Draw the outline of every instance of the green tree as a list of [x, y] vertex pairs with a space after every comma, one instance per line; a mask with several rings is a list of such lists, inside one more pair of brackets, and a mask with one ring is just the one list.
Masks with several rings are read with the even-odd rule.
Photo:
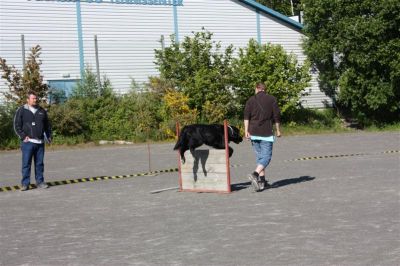
[[34, 91], [38, 96], [39, 104], [47, 104], [47, 96], [49, 88], [43, 81], [43, 76], [41, 75], [40, 68], [42, 61], [39, 59], [41, 54], [41, 48], [38, 44], [30, 49], [30, 53], [26, 62], [24, 68], [22, 72], [18, 71], [14, 65], [10, 66], [7, 64], [6, 59], [0, 57], [0, 69], [3, 72], [1, 78], [5, 80], [8, 87], [9, 91], [4, 93], [5, 98], [9, 101], [21, 105], [26, 102], [27, 94], [30, 91]]
[[201, 32], [193, 33], [193, 37], [188, 36], [180, 43], [175, 42], [175, 39], [171, 35], [171, 45], [163, 49], [155, 50], [156, 64], [160, 72], [160, 78], [167, 81], [176, 89], [189, 97], [189, 105], [202, 113], [203, 107], [206, 101], [214, 102], [218, 101], [219, 104], [230, 108], [223, 108], [226, 115], [233, 110], [234, 106], [229, 103], [232, 98], [229, 88], [232, 81], [232, 57], [234, 49], [232, 45], [225, 48], [225, 51], [221, 52], [221, 44], [211, 40], [213, 34], [203, 29]]
[[300, 97], [305, 93], [301, 93], [309, 84], [311, 78], [309, 72], [309, 65], [307, 62], [303, 65], [299, 65], [294, 54], [287, 54], [283, 48], [279, 45], [266, 44], [262, 45], [259, 44], [253, 39], [249, 41], [248, 46], [239, 50], [239, 56], [235, 63], [235, 90], [238, 102], [240, 103], [240, 108], [243, 109], [245, 103], [248, 98], [253, 95], [256, 82], [263, 82], [266, 84], [268, 93], [276, 97], [282, 112], [294, 111], [296, 107], [300, 104]]
[[371, 121], [381, 121], [399, 119], [400, 99], [400, 11], [400, 1], [394, 0], [375, 1], [371, 0], [350, 1], [340, 0], [303, 0], [306, 8], [304, 15], [306, 39], [305, 44], [305, 50], [310, 59], [319, 71], [321, 89], [334, 100], [337, 106], [349, 111], [362, 122]]
[[113, 89], [110, 81], [105, 75], [100, 81], [100, 88], [97, 79], [97, 75], [93, 72], [91, 66], [87, 65], [83, 74], [81, 82], [77, 83], [72, 92], [72, 97], [86, 97], [95, 98], [101, 96], [111, 96], [113, 93]]

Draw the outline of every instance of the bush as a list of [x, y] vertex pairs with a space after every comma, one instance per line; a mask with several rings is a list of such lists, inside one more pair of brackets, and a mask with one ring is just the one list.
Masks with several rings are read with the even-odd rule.
[[267, 88], [267, 92], [277, 98], [282, 114], [289, 112], [293, 112], [296, 108], [300, 106], [300, 98], [304, 89], [308, 86], [311, 79], [309, 72], [310, 65], [306, 62], [303, 66], [299, 65], [294, 54], [287, 54], [281, 46], [269, 44], [261, 45], [252, 39], [249, 42], [248, 46], [239, 50], [239, 57], [235, 62], [235, 90], [241, 110], [244, 108], [245, 103], [250, 96], [254, 95], [254, 90], [256, 82], [264, 82]]
[[73, 99], [63, 104], [51, 105], [48, 112], [50, 121], [52, 121], [52, 128], [54, 137], [60, 134], [64, 136], [74, 136], [84, 134], [85, 130], [85, 123], [83, 119], [84, 115], [80, 107], [80, 100]]
[[232, 45], [226, 47], [224, 51], [221, 51], [221, 44], [212, 40], [212, 33], [204, 29], [200, 32], [193, 32], [193, 37], [188, 36], [180, 43], [175, 42], [175, 38], [171, 35], [171, 46], [163, 49], [155, 51], [156, 63], [160, 72], [161, 80], [167, 80], [175, 90], [183, 93], [188, 96], [188, 105], [202, 114], [203, 107], [206, 101], [212, 101], [221, 95], [227, 96], [219, 99], [225, 101], [221, 103], [227, 107], [235, 107], [229, 103], [232, 95], [229, 89], [232, 82], [233, 73], [232, 65], [232, 61], [234, 49]]
[[100, 81], [100, 88], [97, 79], [97, 75], [93, 72], [91, 66], [87, 65], [84, 72], [82, 77], [82, 81], [77, 83], [72, 92], [72, 97], [79, 98], [83, 98], [87, 97], [94, 98], [102, 96], [109, 96], [113, 94], [113, 89], [110, 81], [105, 75]]
[[189, 97], [180, 92], [173, 90], [168, 90], [164, 96], [161, 109], [161, 115], [162, 119], [161, 130], [162, 133], [165, 138], [171, 138], [175, 137], [175, 127], [177, 121], [182, 125], [186, 125], [191, 124], [196, 122], [198, 114], [197, 109], [191, 109], [188, 104], [189, 100]]
[[3, 106], [0, 105], [0, 147], [1, 149], [12, 148], [17, 147], [19, 143], [19, 139], [14, 131], [13, 126], [13, 118], [17, 108], [16, 105], [12, 104], [8, 104]]
[[159, 134], [157, 134], [161, 120], [160, 116], [161, 102], [160, 98], [156, 94], [150, 93], [139, 93], [133, 92], [129, 94], [121, 96], [110, 95], [93, 98], [82, 97], [70, 99], [63, 104], [51, 106], [49, 114], [52, 121], [54, 132], [61, 136], [85, 136], [86, 140], [113, 140], [118, 139], [125, 140], [142, 141], [150, 138], [159, 139]]

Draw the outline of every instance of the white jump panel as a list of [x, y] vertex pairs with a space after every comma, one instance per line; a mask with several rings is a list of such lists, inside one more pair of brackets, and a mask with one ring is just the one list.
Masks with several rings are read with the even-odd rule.
[[226, 150], [208, 149], [196, 149], [193, 157], [190, 151], [185, 152], [186, 161], [185, 164], [180, 163], [181, 190], [184, 191], [213, 192], [230, 192], [230, 181], [229, 174], [227, 170], [227, 165]]

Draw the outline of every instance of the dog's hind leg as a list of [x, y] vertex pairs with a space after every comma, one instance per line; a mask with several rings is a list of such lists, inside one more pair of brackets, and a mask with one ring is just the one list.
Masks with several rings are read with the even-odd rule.
[[188, 150], [187, 146], [182, 146], [184, 147], [180, 147], [179, 152], [181, 158], [182, 164], [184, 164], [186, 160], [185, 157], [184, 153]]

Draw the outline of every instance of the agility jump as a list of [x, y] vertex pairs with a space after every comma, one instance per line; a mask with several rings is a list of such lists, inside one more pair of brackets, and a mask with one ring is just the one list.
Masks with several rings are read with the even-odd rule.
[[[223, 125], [190, 125], [183, 128], [181, 133], [179, 123], [176, 124], [176, 132], [178, 139], [174, 149], [178, 151], [179, 191], [206, 192], [231, 193], [230, 170], [230, 165], [229, 158], [234, 150], [227, 145], [232, 141], [239, 144], [242, 140], [239, 131], [236, 127], [228, 126], [226, 119]], [[213, 148], [207, 149], [195, 149], [204, 144]], [[185, 156], [186, 150], [190, 150], [190, 155]]]

